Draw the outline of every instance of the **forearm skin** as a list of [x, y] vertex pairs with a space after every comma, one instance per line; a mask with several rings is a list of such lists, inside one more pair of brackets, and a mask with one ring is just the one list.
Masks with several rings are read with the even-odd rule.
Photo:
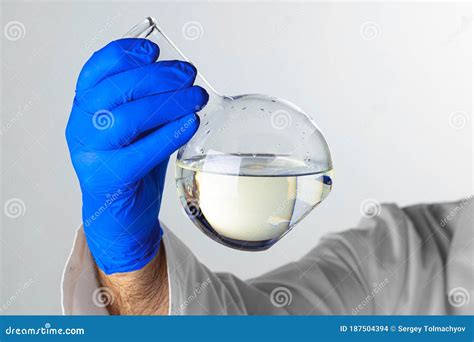
[[109, 289], [112, 294], [113, 301], [106, 307], [111, 315], [168, 315], [169, 309], [169, 292], [166, 256], [163, 242], [156, 257], [142, 269], [126, 273], [118, 273], [110, 275], [106, 275], [97, 266], [96, 269], [100, 285]]

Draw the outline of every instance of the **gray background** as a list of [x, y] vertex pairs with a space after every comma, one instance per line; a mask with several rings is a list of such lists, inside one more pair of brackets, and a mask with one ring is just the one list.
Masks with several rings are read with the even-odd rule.
[[[197, 230], [183, 213], [178, 201], [174, 184], [174, 163], [170, 161], [161, 217], [204, 263], [213, 269], [231, 271], [243, 277], [253, 276], [301, 256], [317, 243], [322, 234], [352, 227], [359, 221], [361, 203], [367, 199], [408, 204], [459, 199], [472, 193], [472, 9], [470, 4], [416, 3], [275, 3], [243, 2], [227, 3], [205, 2], [86, 2], [16, 2], [2, 2], [1, 65], [2, 69], [1, 190], [1, 289], [0, 308], [3, 314], [45, 314], [60, 313], [60, 280], [63, 265], [69, 252], [74, 232], [81, 221], [80, 191], [68, 158], [64, 130], [74, 93], [75, 80], [82, 65], [92, 52], [111, 40], [117, 38], [149, 14], [156, 17], [168, 34], [197, 65], [218, 90], [227, 94], [259, 92], [285, 98], [295, 103], [311, 115], [326, 135], [333, 154], [335, 169], [335, 187], [330, 197], [271, 250], [261, 253], [237, 252], [214, 243]], [[19, 198], [24, 205], [18, 218], [9, 217], [3, 207], [12, 198]], [[14, 40], [3, 31], [10, 21], [19, 21], [25, 26], [20, 39]], [[202, 28], [198, 39], [190, 40], [182, 33], [186, 23], [197, 21]]]

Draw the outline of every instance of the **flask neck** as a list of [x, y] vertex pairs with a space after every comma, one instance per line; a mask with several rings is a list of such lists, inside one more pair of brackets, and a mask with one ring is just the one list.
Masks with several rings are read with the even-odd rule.
[[183, 60], [196, 66], [197, 72], [197, 78], [201, 81], [204, 88], [208, 91], [210, 98], [221, 98], [224, 96], [219, 93], [199, 71], [196, 65], [187, 58], [182, 52], [166, 34], [158, 25], [155, 19], [151, 17], [148, 17], [142, 22], [131, 29], [125, 36], [131, 38], [146, 38], [159, 43], [160, 51], [160, 55], [168, 49], [168, 55], [173, 55], [178, 59]]

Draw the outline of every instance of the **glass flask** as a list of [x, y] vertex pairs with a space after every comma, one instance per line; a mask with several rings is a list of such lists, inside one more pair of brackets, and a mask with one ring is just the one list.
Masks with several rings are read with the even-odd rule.
[[[225, 246], [246, 251], [258, 251], [268, 249], [286, 234], [314, 208], [326, 198], [332, 189], [332, 161], [328, 145], [323, 135], [312, 119], [299, 108], [286, 100], [259, 94], [249, 94], [234, 96], [225, 96], [218, 93], [198, 71], [196, 82], [209, 92], [209, 103], [198, 113], [200, 120], [199, 129], [190, 141], [178, 151], [176, 165], [176, 183], [180, 200], [187, 214], [197, 227], [209, 237]], [[180, 59], [190, 62], [159, 27], [153, 18], [148, 18], [130, 30], [126, 37], [148, 38], [160, 46], [160, 59]]]

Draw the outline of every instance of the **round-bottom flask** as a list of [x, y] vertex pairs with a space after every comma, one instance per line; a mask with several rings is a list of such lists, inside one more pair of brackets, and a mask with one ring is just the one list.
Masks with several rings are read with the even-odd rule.
[[[198, 228], [213, 240], [232, 248], [251, 251], [265, 250], [279, 240], [328, 196], [332, 187], [332, 162], [330, 152], [324, 136], [309, 116], [296, 106], [284, 100], [260, 94], [251, 94], [235, 96], [223, 96], [216, 92], [202, 75], [198, 74], [199, 80], [210, 96], [207, 106], [199, 112], [200, 127], [191, 140], [178, 151], [176, 166], [176, 184], [180, 200], [187, 214]], [[127, 36], [144, 37], [156, 41], [163, 52], [163, 41], [182, 59], [187, 60], [151, 18], [136, 26]]]

